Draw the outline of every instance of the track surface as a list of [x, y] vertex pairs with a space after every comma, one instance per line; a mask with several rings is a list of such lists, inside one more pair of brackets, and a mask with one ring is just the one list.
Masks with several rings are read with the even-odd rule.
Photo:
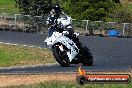
[[[93, 54], [94, 61], [94, 65], [93, 66], [83, 67], [85, 70], [92, 71], [127, 71], [132, 70], [132, 38], [117, 38], [101, 37], [91, 36], [93, 37], [85, 36], [80, 36], [80, 38], [81, 42], [85, 44], [91, 51]], [[44, 43], [43, 44], [44, 39], [45, 41], [46, 35], [40, 34], [26, 33], [14, 32], [10, 32], [0, 31], [0, 42], [16, 43], [21, 45], [31, 45], [41, 47], [46, 47]], [[21, 68], [23, 67], [13, 68], [2, 68], [0, 69], [0, 73], [35, 73], [52, 72], [75, 72], [77, 69], [79, 65], [71, 65], [71, 67], [61, 67], [57, 64], [52, 64], [50, 65], [43, 65], [32, 67], [27, 67]]]

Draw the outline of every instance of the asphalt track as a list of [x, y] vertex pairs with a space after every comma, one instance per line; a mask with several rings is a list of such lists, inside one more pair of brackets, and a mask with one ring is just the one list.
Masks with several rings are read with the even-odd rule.
[[[93, 66], [89, 66], [83, 67], [85, 70], [92, 71], [128, 71], [132, 70], [132, 38], [123, 38], [107, 37], [89, 36], [81, 36], [79, 37], [81, 41], [81, 42], [85, 44], [91, 51], [93, 54], [94, 61]], [[43, 44], [44, 39], [45, 41], [46, 35], [42, 34], [24, 33], [20, 32], [14, 32], [0, 31], [0, 42], [9, 43], [14, 43], [22, 45], [27, 45], [40, 47], [44, 48], [46, 47], [44, 43]], [[72, 65], [69, 67], [60, 67], [57, 63], [55, 64], [35, 66], [20, 67], [6, 68], [0, 68], [0, 73], [36, 73], [53, 72], [76, 72], [79, 65]]]

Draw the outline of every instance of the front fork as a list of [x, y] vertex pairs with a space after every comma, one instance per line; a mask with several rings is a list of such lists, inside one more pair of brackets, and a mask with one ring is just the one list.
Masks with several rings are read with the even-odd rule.
[[64, 48], [63, 45], [58, 45], [59, 49], [63, 52], [64, 52]]
[[75, 57], [76, 55], [73, 54], [75, 53], [71, 53], [71, 50], [67, 49], [64, 45], [60, 44], [56, 46], [58, 46], [59, 47], [60, 51], [65, 52], [66, 52], [67, 55], [70, 61], [71, 63], [72, 61]]

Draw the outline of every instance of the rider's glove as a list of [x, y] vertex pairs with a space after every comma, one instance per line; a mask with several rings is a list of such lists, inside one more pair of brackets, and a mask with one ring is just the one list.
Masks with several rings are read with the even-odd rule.
[[75, 32], [74, 35], [76, 37], [80, 36], [79, 35], [79, 33]]
[[67, 35], [70, 33], [67, 31], [63, 31], [62, 34]]

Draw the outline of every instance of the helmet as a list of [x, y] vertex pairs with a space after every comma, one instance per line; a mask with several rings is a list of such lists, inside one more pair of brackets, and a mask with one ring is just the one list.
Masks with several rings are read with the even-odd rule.
[[59, 5], [60, 4], [55, 4], [53, 7], [54, 10], [57, 15], [58, 13], [58, 15], [62, 13], [61, 9]]

